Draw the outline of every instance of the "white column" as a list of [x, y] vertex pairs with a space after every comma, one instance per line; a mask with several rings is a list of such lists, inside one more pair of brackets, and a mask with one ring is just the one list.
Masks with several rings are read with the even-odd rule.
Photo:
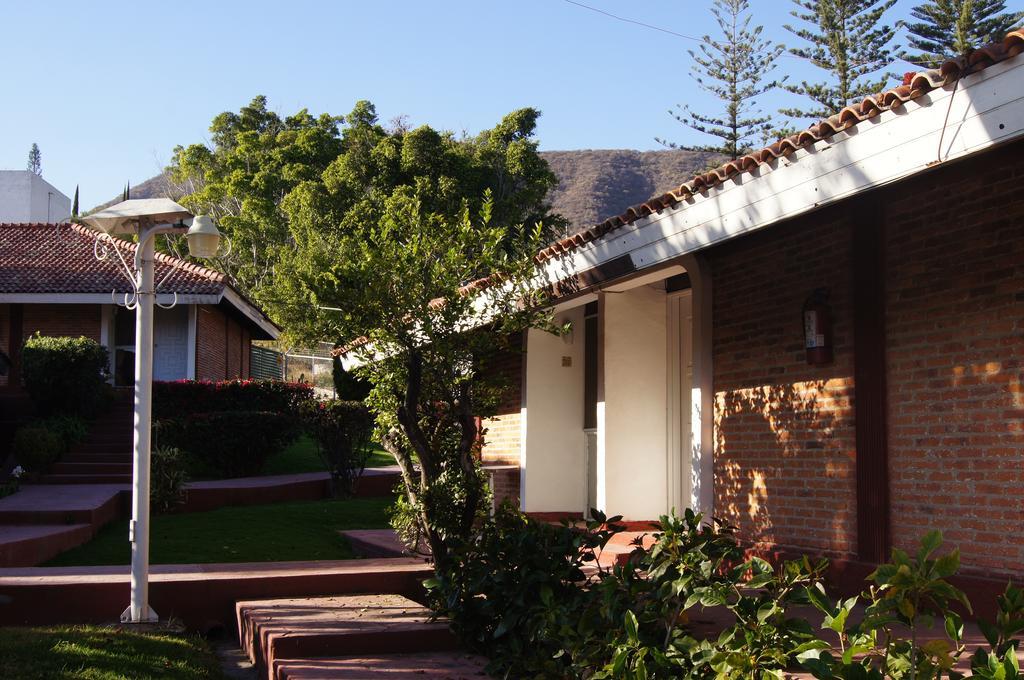
[[666, 359], [667, 351], [666, 296], [664, 289], [641, 285], [627, 291], [602, 293], [599, 315], [603, 388], [599, 393], [598, 426], [598, 501], [603, 511], [633, 520], [655, 519], [668, 510], [667, 469], [667, 389]]
[[688, 255], [681, 260], [689, 274], [692, 288], [692, 344], [693, 378], [691, 393], [692, 482], [690, 503], [692, 508], [710, 518], [714, 512], [714, 405], [712, 331], [712, 291], [709, 264], [706, 259], [698, 255]]
[[159, 620], [148, 601], [150, 482], [151, 411], [154, 289], [154, 232], [143, 228], [139, 234], [140, 264], [137, 271], [138, 293], [136, 313], [135, 381], [134, 388], [134, 424], [132, 514], [129, 529], [129, 539], [131, 543], [131, 574], [130, 605], [121, 616], [123, 622], [139, 623]]
[[524, 405], [522, 411], [521, 508], [529, 512], [563, 512], [580, 513], [586, 510], [585, 442], [583, 430], [584, 351], [583, 308], [579, 307], [556, 315], [556, 323], [571, 322], [573, 329], [571, 335], [561, 337], [535, 329], [527, 331], [524, 379]]

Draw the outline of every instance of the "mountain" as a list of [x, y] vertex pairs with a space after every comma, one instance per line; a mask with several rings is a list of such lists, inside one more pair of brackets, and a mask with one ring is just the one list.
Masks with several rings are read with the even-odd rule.
[[[575, 150], [571, 151], [546, 151], [541, 153], [559, 180], [559, 185], [551, 192], [550, 199], [554, 210], [568, 218], [574, 230], [584, 228], [621, 213], [629, 207], [661, 194], [687, 181], [697, 172], [707, 167], [714, 158], [711, 154], [681, 150], [639, 151], [631, 150]], [[130, 189], [132, 198], [166, 197], [171, 192], [167, 176], [162, 173]], [[106, 207], [121, 200], [117, 198], [97, 208]]]

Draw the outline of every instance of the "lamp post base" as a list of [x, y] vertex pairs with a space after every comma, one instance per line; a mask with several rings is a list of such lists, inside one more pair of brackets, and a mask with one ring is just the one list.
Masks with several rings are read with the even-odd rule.
[[151, 607], [147, 606], [146, 609], [145, 615], [138, 620], [133, 620], [132, 615], [132, 609], [129, 605], [120, 616], [121, 623], [131, 624], [134, 623], [155, 623], [159, 621], [159, 617]]

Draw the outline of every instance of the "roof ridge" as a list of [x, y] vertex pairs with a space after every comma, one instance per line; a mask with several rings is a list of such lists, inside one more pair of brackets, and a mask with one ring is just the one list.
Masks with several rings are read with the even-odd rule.
[[930, 91], [1024, 52], [1024, 26], [1009, 31], [1003, 39], [978, 48], [963, 56], [945, 61], [935, 69], [907, 73], [901, 85], [866, 97], [861, 101], [845, 107], [838, 112], [811, 125], [806, 129], [778, 140], [772, 144], [707, 171], [695, 174], [690, 180], [663, 194], [628, 208], [622, 213], [591, 226], [580, 229], [540, 250], [535, 257], [538, 263], [566, 254], [618, 228], [629, 225], [653, 213], [658, 213], [726, 181], [733, 176], [749, 171], [854, 126], [883, 112], [900, 106]]

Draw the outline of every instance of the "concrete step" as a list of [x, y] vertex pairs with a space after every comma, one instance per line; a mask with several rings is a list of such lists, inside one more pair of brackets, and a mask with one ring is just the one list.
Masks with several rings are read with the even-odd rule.
[[124, 463], [131, 464], [132, 460], [132, 452], [107, 452], [105, 453], [72, 453], [63, 457], [59, 462], [68, 463], [74, 462], [89, 463]]
[[352, 656], [453, 651], [457, 649], [457, 642], [445, 621], [430, 621], [430, 610], [401, 595], [387, 594], [371, 594], [247, 601], [240, 601], [235, 605], [240, 645], [261, 675], [269, 680], [279, 680], [277, 666], [283, 660]]
[[127, 462], [106, 462], [63, 460], [54, 464], [50, 468], [49, 473], [56, 475], [81, 474], [90, 475], [123, 474], [132, 475], [132, 465], [130, 457]]
[[46, 474], [41, 477], [39, 481], [40, 484], [119, 484], [130, 485], [132, 481], [132, 476], [130, 472], [126, 474], [116, 474], [112, 473], [102, 474]]
[[0, 567], [27, 567], [42, 563], [69, 549], [87, 542], [94, 534], [93, 527], [88, 524], [75, 524], [71, 525], [0, 525]]
[[122, 509], [122, 494], [129, 489], [129, 485], [30, 485], [26, 484], [16, 493], [0, 499], [0, 524], [45, 525], [91, 524], [97, 529], [118, 516]]
[[281, 660], [275, 669], [279, 680], [359, 680], [378, 677], [388, 680], [419, 680], [425, 678], [435, 678], [439, 680], [478, 680], [487, 676], [484, 670], [487, 661], [482, 657], [461, 653], [441, 653], [373, 655], [338, 658]]
[[73, 447], [72, 453], [99, 453], [122, 452], [131, 452], [133, 448], [133, 441], [129, 439], [122, 442], [83, 443]]

